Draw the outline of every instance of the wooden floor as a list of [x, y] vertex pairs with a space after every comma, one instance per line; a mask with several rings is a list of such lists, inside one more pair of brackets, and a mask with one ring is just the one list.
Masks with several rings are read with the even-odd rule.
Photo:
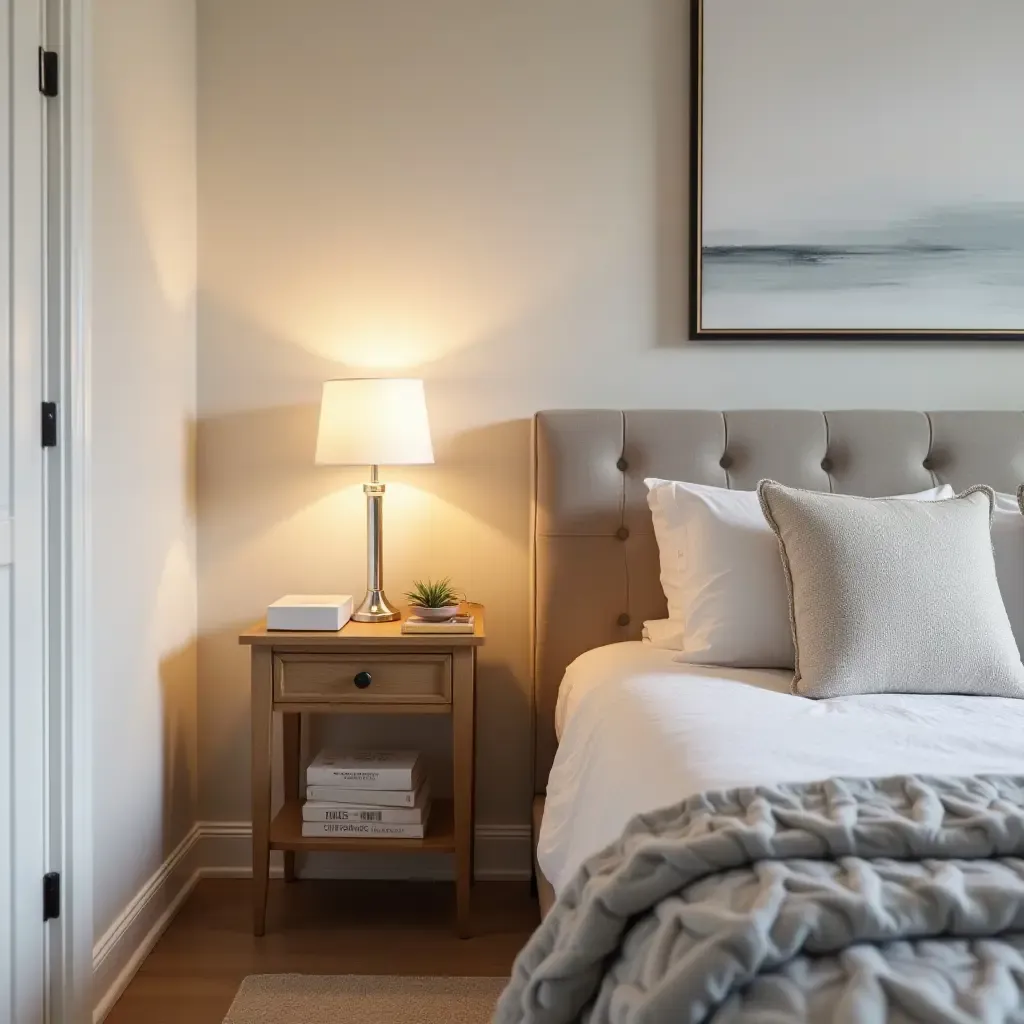
[[251, 934], [250, 882], [238, 880], [202, 880], [106, 1020], [110, 1024], [221, 1024], [243, 977], [255, 973], [372, 974], [499, 976], [508, 974], [514, 957], [538, 923], [538, 908], [525, 883], [479, 883], [473, 888], [474, 937], [460, 941], [453, 932], [454, 896], [452, 884], [306, 881], [290, 885], [272, 881], [266, 937], [256, 939]]

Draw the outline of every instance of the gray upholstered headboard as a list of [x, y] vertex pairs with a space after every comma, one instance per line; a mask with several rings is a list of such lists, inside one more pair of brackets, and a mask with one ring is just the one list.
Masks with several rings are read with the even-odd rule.
[[536, 792], [543, 792], [555, 749], [554, 710], [559, 684], [566, 666], [583, 651], [618, 641], [639, 638], [644, 620], [666, 615], [644, 477], [653, 476], [752, 490], [763, 476], [807, 488], [873, 496], [914, 491], [947, 482], [959, 490], [979, 482], [1013, 494], [1024, 479], [1024, 413], [1013, 412], [793, 411], [587, 411], [539, 412], [534, 427], [533, 642]]

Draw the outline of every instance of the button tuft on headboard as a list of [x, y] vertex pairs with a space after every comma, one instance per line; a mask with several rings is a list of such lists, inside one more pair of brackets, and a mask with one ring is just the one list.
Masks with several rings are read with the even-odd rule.
[[630, 532], [628, 528], [622, 525], [616, 532], [616, 536], [619, 540], [624, 541], [628, 539], [630, 535]]
[[618, 618], [617, 622], [620, 627], [626, 627], [630, 625], [631, 619], [630, 615], [626, 613], [622, 613]]
[[821, 463], [821, 468], [823, 472], [827, 473], [831, 473], [834, 467], [832, 459], [826, 456]]
[[733, 458], [729, 453], [724, 453], [721, 458], [719, 464], [723, 470], [727, 470], [731, 468], [733, 464]]
[[629, 467], [629, 463], [624, 457], [620, 457], [616, 463], [617, 469], [621, 472], [626, 472]]

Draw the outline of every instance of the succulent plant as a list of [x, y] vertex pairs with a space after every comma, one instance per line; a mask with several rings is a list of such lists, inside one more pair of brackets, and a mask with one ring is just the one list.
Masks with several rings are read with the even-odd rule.
[[405, 596], [411, 606], [428, 608], [441, 608], [459, 604], [462, 596], [455, 590], [449, 577], [435, 581], [430, 579], [414, 581], [412, 590], [406, 592]]

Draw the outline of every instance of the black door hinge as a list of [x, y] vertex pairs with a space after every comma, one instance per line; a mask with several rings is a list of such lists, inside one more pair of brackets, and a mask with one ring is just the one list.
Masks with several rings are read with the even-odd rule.
[[61, 882], [60, 873], [51, 872], [44, 875], [43, 882], [43, 918], [44, 922], [59, 918], [61, 910]]
[[58, 443], [58, 433], [57, 402], [43, 402], [41, 410], [41, 438], [43, 447], [56, 447]]
[[46, 97], [57, 97], [59, 93], [59, 56], [57, 52], [46, 50], [40, 46], [39, 51], [39, 91]]

